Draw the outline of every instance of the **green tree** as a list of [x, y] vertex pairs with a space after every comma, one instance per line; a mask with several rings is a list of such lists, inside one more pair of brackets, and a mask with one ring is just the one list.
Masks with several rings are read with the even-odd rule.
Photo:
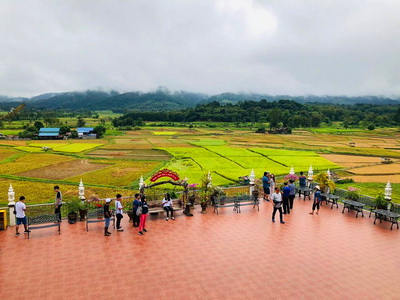
[[70, 131], [70, 127], [65, 125], [63, 126], [61, 126], [60, 129], [60, 134], [64, 135], [65, 134]]
[[77, 120], [77, 127], [84, 127], [86, 124], [85, 120], [80, 116], [79, 116]]
[[98, 136], [96, 137], [100, 138], [104, 135], [106, 131], [106, 127], [102, 125], [99, 125], [94, 128], [94, 133]]
[[43, 128], [44, 126], [44, 124], [43, 123], [39, 121], [35, 121], [34, 124], [34, 126], [40, 130], [40, 128]]

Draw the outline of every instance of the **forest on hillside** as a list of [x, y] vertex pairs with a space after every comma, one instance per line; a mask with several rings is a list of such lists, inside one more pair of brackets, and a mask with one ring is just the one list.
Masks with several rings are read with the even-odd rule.
[[198, 104], [196, 107], [172, 111], [164, 111], [160, 112], [150, 111], [133, 111], [126, 114], [113, 120], [113, 125], [117, 127], [128, 126], [138, 126], [138, 121], [192, 122], [202, 121], [211, 122], [233, 122], [240, 123], [244, 122], [257, 123], [269, 123], [270, 127], [285, 127], [296, 128], [319, 127], [321, 123], [343, 122], [343, 127], [356, 126], [362, 126], [366, 128], [373, 126], [398, 126], [400, 123], [400, 105], [379, 105], [367, 104], [345, 105], [319, 104], [315, 103], [311, 104], [303, 104], [290, 100], [282, 100], [270, 102], [266, 100], [259, 101], [245, 101], [234, 104], [222, 104], [216, 101], [205, 104]]

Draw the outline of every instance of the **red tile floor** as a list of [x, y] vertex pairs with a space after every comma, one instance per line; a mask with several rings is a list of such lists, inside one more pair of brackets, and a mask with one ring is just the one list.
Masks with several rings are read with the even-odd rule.
[[230, 207], [222, 209], [217, 217], [209, 207], [208, 214], [202, 215], [199, 208], [195, 209], [193, 218], [180, 215], [175, 220], [166, 222], [162, 217], [151, 217], [147, 225], [148, 233], [140, 237], [125, 216], [123, 220], [124, 232], [113, 231], [110, 237], [103, 236], [103, 227], [101, 223], [90, 224], [89, 232], [85, 232], [85, 223], [81, 222], [73, 225], [63, 222], [61, 235], [57, 235], [55, 227], [32, 231], [30, 241], [25, 234], [14, 238], [14, 229], [10, 228], [0, 233], [0, 299], [212, 299], [400, 299], [400, 230], [395, 229], [391, 231], [388, 223], [373, 225], [373, 218], [355, 218], [355, 212], [341, 214], [341, 207], [332, 209], [324, 205], [319, 215], [308, 215], [312, 202], [296, 199], [294, 209], [290, 215], [285, 216], [286, 224], [271, 223], [271, 203], [262, 203], [259, 211], [253, 211], [252, 207], [244, 207], [241, 214], [234, 213]]

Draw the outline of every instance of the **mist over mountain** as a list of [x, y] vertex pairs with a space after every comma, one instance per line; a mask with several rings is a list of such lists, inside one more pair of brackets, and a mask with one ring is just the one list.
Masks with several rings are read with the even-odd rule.
[[164, 88], [161, 88], [155, 91], [146, 93], [137, 91], [122, 93], [115, 91], [97, 91], [91, 90], [79, 92], [51, 93], [42, 94], [31, 98], [13, 98], [5, 96], [0, 96], [0, 108], [7, 109], [12, 106], [15, 102], [25, 102], [29, 108], [43, 110], [77, 110], [81, 109], [92, 110], [111, 110], [117, 112], [123, 112], [131, 110], [154, 111], [175, 110], [193, 107], [199, 104], [204, 104], [215, 101], [224, 104], [233, 104], [244, 101], [259, 101], [264, 99], [270, 102], [282, 100], [292, 100], [302, 104], [309, 103], [343, 104], [348, 105], [361, 103], [372, 104], [391, 104], [395, 105], [400, 104], [400, 98], [393, 98], [374, 96], [360, 96], [356, 97], [338, 96], [319, 96], [311, 95], [303, 96], [275, 95], [248, 93], [225, 93], [214, 95], [208, 95], [200, 93], [184, 92], [186, 91], [171, 92]]

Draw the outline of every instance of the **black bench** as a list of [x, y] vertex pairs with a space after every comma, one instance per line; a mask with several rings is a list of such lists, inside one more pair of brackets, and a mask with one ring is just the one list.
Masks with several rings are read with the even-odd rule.
[[216, 212], [218, 216], [219, 214], [219, 208], [229, 207], [233, 207], [233, 211], [236, 211], [237, 213], [241, 213], [241, 207], [244, 206], [248, 206], [252, 205], [253, 209], [257, 206], [259, 212], [259, 205], [260, 203], [258, 197], [254, 196], [245, 195], [241, 195], [239, 196], [232, 196], [234, 197], [225, 196], [219, 197], [215, 199], [214, 206], [214, 213]]
[[344, 200], [343, 203], [344, 204], [342, 212], [342, 214], [347, 207], [348, 211], [352, 210], [357, 211], [356, 218], [358, 218], [358, 213], [362, 212], [362, 217], [364, 217], [363, 212], [363, 208], [366, 204], [357, 201], [351, 200]]
[[380, 223], [382, 223], [382, 219], [383, 221], [387, 221], [391, 223], [391, 229], [390, 227], [391, 231], [394, 224], [398, 225], [397, 226], [397, 229], [399, 229], [398, 219], [400, 218], [399, 210], [400, 210], [399, 208], [393, 208], [394, 211], [390, 211], [383, 209], [378, 209], [371, 211], [375, 214], [374, 225], [375, 225], [377, 219], [380, 219]]
[[239, 213], [239, 207], [238, 198], [236, 197], [231, 197], [223, 196], [215, 199], [214, 208], [214, 213], [216, 212], [218, 216], [219, 214], [219, 208], [232, 207], [233, 207], [233, 211], [237, 211], [235, 212]]
[[338, 210], [338, 201], [340, 198], [340, 196], [328, 193], [321, 193], [322, 199], [321, 203], [322, 202], [325, 201], [327, 206], [329, 204], [327, 203], [332, 203], [331, 208], [332, 209], [334, 204], [335, 205], [336, 205]]
[[258, 197], [246, 195], [241, 195], [243, 196], [238, 196], [238, 209], [240, 214], [241, 212], [241, 207], [244, 206], [253, 206], [253, 209], [257, 206], [259, 212], [259, 206], [260, 202], [258, 198]]
[[[105, 222], [104, 217], [104, 209], [101, 208], [93, 211], [89, 211], [87, 214], [86, 219], [86, 231], [88, 231], [88, 227], [89, 223], [94, 223]], [[113, 227], [115, 230], [115, 218], [114, 211], [112, 211], [112, 215], [110, 220], [113, 222]]]
[[296, 188], [300, 198], [302, 193], [304, 197], [303, 200], [304, 201], [305, 201], [307, 196], [310, 201], [311, 199], [311, 195], [312, 189], [308, 187], [300, 187]]
[[29, 231], [32, 230], [40, 229], [52, 227], [58, 227], [58, 232], [60, 235], [61, 228], [59, 220], [58, 215], [54, 214], [50, 214], [46, 215], [43, 215], [35, 217], [28, 217], [28, 239], [30, 238], [30, 233]]

